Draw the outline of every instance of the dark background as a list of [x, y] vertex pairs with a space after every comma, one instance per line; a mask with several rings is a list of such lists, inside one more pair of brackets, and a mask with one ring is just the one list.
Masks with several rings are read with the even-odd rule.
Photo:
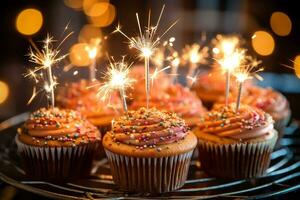
[[[237, 33], [242, 35], [245, 39], [250, 52], [263, 61], [263, 64], [266, 68], [265, 81], [260, 84], [266, 86], [271, 86], [285, 94], [290, 102], [294, 118], [300, 118], [300, 83], [294, 74], [294, 70], [286, 68], [282, 64], [293, 66], [292, 60], [300, 53], [300, 8], [297, 1], [289, 0], [154, 0], [112, 0], [111, 2], [116, 8], [117, 17], [110, 26], [101, 29], [104, 34], [109, 35], [119, 21], [124, 27], [124, 31], [130, 35], [137, 32], [135, 12], [139, 12], [141, 19], [145, 19], [149, 8], [153, 10], [153, 15], [157, 15], [163, 4], [167, 4], [162, 22], [164, 26], [179, 18], [179, 22], [167, 36], [176, 36], [175, 47], [179, 50], [186, 44], [200, 41], [202, 35], [205, 31], [208, 41], [218, 33], [226, 34]], [[70, 27], [75, 33], [63, 46], [63, 52], [67, 53], [70, 47], [77, 39], [80, 28], [88, 22], [83, 12], [74, 10], [66, 6], [62, 0], [8, 0], [1, 1], [0, 12], [0, 80], [8, 84], [10, 92], [6, 101], [0, 105], [0, 121], [19, 113], [36, 109], [44, 103], [43, 98], [30, 105], [26, 104], [31, 94], [32, 82], [22, 76], [30, 65], [26, 56], [29, 46], [28, 37], [22, 35], [16, 30], [15, 25], [16, 18], [19, 12], [26, 8], [32, 7], [41, 11], [45, 20], [40, 31], [31, 38], [36, 41], [42, 40], [48, 32], [55, 36], [60, 35], [66, 24], [70, 21]], [[274, 52], [268, 56], [258, 56], [251, 47], [251, 37], [256, 30], [265, 30], [272, 35], [276, 43]], [[273, 33], [270, 24], [271, 13], [278, 11], [286, 13], [292, 21], [292, 31], [287, 37], [280, 37]], [[106, 50], [109, 54], [117, 57], [128, 53], [128, 48], [123, 37], [119, 35], [111, 35], [106, 43]], [[14, 196], [18, 199], [40, 199], [39, 197], [10, 188], [6, 188], [0, 192], [0, 196], [10, 199]], [[58, 76], [60, 82], [70, 78], [73, 71]], [[87, 77], [87, 70], [81, 68], [79, 77]], [[103, 68], [104, 60], [99, 64]], [[293, 193], [285, 198], [293, 197]], [[135, 59], [132, 53], [130, 58]]]

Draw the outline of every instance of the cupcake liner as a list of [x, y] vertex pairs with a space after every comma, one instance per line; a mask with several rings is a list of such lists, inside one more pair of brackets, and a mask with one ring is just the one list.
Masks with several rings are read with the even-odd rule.
[[161, 193], [168, 192], [174, 190], [183, 186], [187, 177], [189, 166], [193, 151], [173, 156], [165, 157], [151, 158], [141, 157], [133, 157], [122, 155], [116, 154], [107, 150], [105, 150], [107, 156], [110, 164], [114, 182], [119, 185], [121, 190], [133, 192], [152, 193]]
[[32, 179], [38, 180], [42, 180], [58, 182], [69, 180], [88, 175], [90, 171], [94, 155], [99, 146], [99, 142], [97, 141], [84, 144], [73, 147], [47, 147], [31, 146], [23, 143], [19, 141], [18, 135], [14, 138], [18, 148], [18, 152], [22, 159], [26, 174], [26, 175]]
[[205, 170], [204, 171], [213, 176], [223, 178], [250, 178], [263, 175], [269, 166], [270, 162], [270, 155], [274, 148], [277, 138], [277, 132], [271, 139], [261, 142], [229, 144], [218, 144], [200, 139], [198, 141], [199, 158], [201, 163], [201, 167]]
[[274, 127], [277, 131], [278, 133], [278, 137], [275, 147], [276, 145], [276, 148], [280, 147], [280, 141], [282, 137], [283, 139], [284, 134], [284, 130], [287, 125], [288, 124], [290, 119], [290, 115], [286, 117], [278, 120], [275, 120]]

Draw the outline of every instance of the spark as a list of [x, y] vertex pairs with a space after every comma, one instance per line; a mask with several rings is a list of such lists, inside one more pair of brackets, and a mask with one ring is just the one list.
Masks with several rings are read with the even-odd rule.
[[214, 56], [226, 57], [227, 55], [231, 55], [238, 47], [241, 42], [239, 37], [234, 35], [228, 36], [220, 35], [220, 34], [216, 36], [212, 43], [214, 44], [213, 53], [216, 55]]
[[128, 64], [124, 61], [124, 56], [121, 62], [115, 62], [112, 58], [112, 62], [110, 59], [110, 63], [108, 71], [106, 72], [104, 78], [108, 81], [99, 87], [97, 95], [103, 101], [110, 100], [112, 95], [115, 91], [119, 91], [122, 99], [124, 111], [127, 111], [126, 97], [125, 92], [126, 89], [132, 86], [135, 81], [135, 80], [129, 77], [129, 70], [131, 66], [134, 63]]
[[150, 78], [153, 86], [155, 79], [157, 79], [157, 77], [158, 77], [160, 73], [164, 72], [166, 70], [171, 68], [171, 66], [168, 66], [162, 69], [160, 69], [156, 68], [153, 73], [154, 74], [151, 74]]

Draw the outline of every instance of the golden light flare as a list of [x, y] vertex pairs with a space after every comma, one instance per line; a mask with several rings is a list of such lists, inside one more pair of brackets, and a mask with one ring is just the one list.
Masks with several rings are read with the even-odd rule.
[[83, 6], [83, 0], [64, 0], [65, 5], [73, 9], [77, 10], [81, 10]]
[[18, 31], [19, 32], [24, 35], [32, 35], [36, 33], [41, 29], [43, 22], [43, 18], [42, 14], [39, 10], [32, 8], [27, 8], [29, 9], [22, 10], [18, 15], [16, 21], [16, 28]]
[[300, 55], [297, 55], [295, 58], [293, 64], [294, 62], [294, 70], [297, 77], [300, 78]]
[[81, 29], [78, 37], [78, 41], [82, 43], [89, 43], [91, 40], [100, 38], [100, 39], [102, 38], [102, 34], [101, 30], [97, 27], [94, 26], [90, 24], [88, 24], [84, 25]]
[[252, 39], [252, 46], [255, 51], [260, 55], [265, 56], [267, 56], [273, 53], [275, 46], [275, 42], [272, 36], [268, 32], [264, 31], [257, 31], [253, 34]]
[[273, 12], [270, 19], [270, 24], [272, 29], [274, 33], [280, 36], [286, 36], [290, 34], [292, 27], [292, 22], [288, 15], [282, 12]]
[[0, 82], [0, 104], [4, 103], [8, 97], [9, 95], [9, 87], [5, 82], [1, 81]]
[[93, 16], [89, 16], [88, 18], [91, 24], [92, 24], [97, 27], [104, 27], [108, 26], [113, 22], [116, 17], [116, 10], [114, 5], [107, 3], [100, 3], [102, 4], [106, 4], [106, 5], [108, 8], [100, 15]]
[[70, 49], [69, 58], [72, 65], [79, 67], [85, 67], [91, 64], [91, 59], [89, 57], [89, 53], [85, 50], [88, 48], [88, 44], [86, 43], [76, 43], [78, 44], [74, 44]]
[[186, 63], [199, 64], [204, 64], [207, 62], [207, 58], [208, 58], [209, 54], [208, 52], [209, 48], [205, 46], [203, 47], [197, 44], [194, 44], [190, 45], [186, 45], [183, 50], [182, 58]]
[[243, 60], [245, 57], [245, 50], [243, 49], [238, 49], [233, 52], [233, 53], [222, 58], [217, 60], [221, 67], [224, 72], [232, 72], [242, 64]]

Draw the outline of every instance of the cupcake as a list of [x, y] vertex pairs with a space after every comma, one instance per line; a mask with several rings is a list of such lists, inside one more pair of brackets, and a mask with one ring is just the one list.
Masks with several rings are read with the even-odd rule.
[[151, 193], [160, 193], [172, 191], [183, 186], [187, 177], [190, 162], [193, 151], [197, 143], [197, 139], [194, 134], [189, 131], [183, 120], [174, 113], [164, 111], [160, 111], [154, 108], [149, 109], [141, 108], [139, 110], [133, 111], [128, 111], [125, 115], [114, 121], [112, 130], [105, 135], [103, 139], [103, 144], [110, 164], [114, 182], [123, 190], [132, 192]]
[[[201, 73], [197, 78], [197, 80], [194, 84], [191, 89], [196, 92], [197, 95], [201, 100], [205, 107], [209, 109], [225, 95], [226, 83], [226, 77], [224, 73], [219, 68], [215, 67], [212, 70], [205, 73]], [[230, 91], [232, 92], [237, 90], [234, 77], [231, 78]], [[247, 88], [250, 84], [251, 86], [251, 81], [248, 81], [244, 83], [243, 88]]]
[[[263, 88], [255, 86], [251, 86], [253, 87], [249, 87], [242, 93], [241, 102], [244, 104], [253, 106], [261, 109], [271, 115], [274, 121], [274, 127], [278, 132], [278, 140], [279, 142], [284, 133], [284, 128], [288, 123], [290, 119], [291, 115], [291, 111], [287, 100], [280, 92], [276, 91], [271, 88]], [[234, 93], [230, 96], [229, 101], [234, 102], [235, 102], [237, 98], [236, 95], [238, 94]], [[224, 101], [224, 99], [220, 101]]]
[[32, 113], [29, 118], [25, 123], [23, 127], [18, 130], [18, 133], [15, 138], [19, 153], [23, 161], [26, 174], [32, 179], [47, 181], [64, 181], [77, 178], [83, 176], [88, 175], [90, 171], [94, 155], [98, 148], [101, 142], [101, 136], [97, 128], [84, 118], [76, 111], [53, 108], [46, 109], [42, 108]]
[[56, 99], [58, 105], [64, 108], [72, 109], [76, 110], [80, 112], [93, 124], [99, 128], [102, 134], [103, 134], [110, 129], [112, 120], [119, 115], [120, 110], [120, 106], [116, 105], [121, 105], [119, 96], [115, 93], [112, 97], [110, 101], [110, 106], [99, 99], [101, 98], [97, 96], [97, 87], [92, 87], [101, 83], [97, 82], [90, 82], [86, 80], [79, 80], [81, 81], [68, 84], [64, 87], [60, 88]]
[[[202, 105], [201, 100], [197, 98], [197, 96], [187, 88], [179, 84], [170, 85], [163, 90], [158, 91], [152, 90], [151, 99], [149, 103], [149, 107], [155, 107], [162, 110], [166, 110], [171, 112], [175, 112], [179, 117], [183, 118], [188, 126], [192, 128], [200, 121], [200, 118], [205, 114], [206, 110]], [[145, 105], [146, 100], [144, 94], [133, 101], [132, 106], [131, 104], [131, 109], [137, 109]]]
[[199, 160], [204, 171], [213, 176], [223, 178], [250, 178], [263, 175], [266, 171], [270, 162], [270, 156], [274, 148], [277, 138], [277, 132], [273, 126], [273, 121], [271, 116], [260, 109], [246, 105], [241, 105], [239, 111], [235, 113], [235, 104], [230, 104], [228, 107], [220, 106], [209, 112], [205, 116], [194, 132], [198, 139]]

